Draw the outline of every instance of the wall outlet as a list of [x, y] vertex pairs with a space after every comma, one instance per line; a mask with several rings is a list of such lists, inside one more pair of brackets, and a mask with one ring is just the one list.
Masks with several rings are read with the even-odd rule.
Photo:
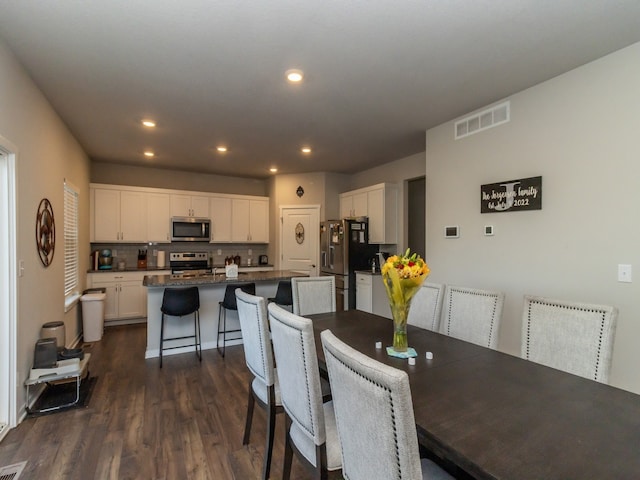
[[156, 257], [157, 257], [158, 253], [158, 251], [159, 250], [155, 249], [153, 251], [153, 256]]
[[118, 256], [117, 252], [118, 251], [114, 249], [113, 251], [112, 249], [112, 257], [116, 257]]
[[222, 251], [221, 249], [217, 249], [217, 255], [222, 255]]
[[251, 256], [252, 254], [252, 249], [248, 249], [248, 255]]

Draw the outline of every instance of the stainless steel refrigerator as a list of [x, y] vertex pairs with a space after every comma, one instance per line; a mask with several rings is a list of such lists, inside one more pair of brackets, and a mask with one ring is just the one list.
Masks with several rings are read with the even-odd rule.
[[355, 275], [355, 270], [370, 270], [372, 261], [378, 250], [378, 245], [368, 245], [368, 220], [358, 220], [347, 219], [343, 220], [331, 220], [321, 222], [320, 235], [321, 263], [320, 268], [320, 275], [335, 275], [336, 287], [336, 307], [338, 311], [343, 310], [355, 309], [356, 302]]

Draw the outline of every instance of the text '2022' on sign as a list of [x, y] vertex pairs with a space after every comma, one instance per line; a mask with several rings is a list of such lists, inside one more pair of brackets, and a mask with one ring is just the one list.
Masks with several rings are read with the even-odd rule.
[[481, 186], [481, 213], [492, 213], [512, 211], [533, 210], [540, 210], [542, 207], [542, 176], [506, 181]]

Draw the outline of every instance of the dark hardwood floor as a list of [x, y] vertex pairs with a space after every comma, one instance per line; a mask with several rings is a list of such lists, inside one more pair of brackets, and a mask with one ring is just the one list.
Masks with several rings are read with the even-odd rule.
[[[242, 347], [227, 347], [225, 360], [214, 350], [203, 351], [202, 363], [198, 362], [195, 353], [165, 356], [162, 371], [157, 359], [145, 360], [146, 329], [144, 325], [107, 328], [102, 340], [89, 345], [86, 351], [91, 352], [90, 373], [98, 379], [88, 407], [25, 420], [8, 434], [0, 444], [0, 466], [26, 461], [27, 465], [21, 479], [155, 479], [159, 480], [192, 479], [256, 479], [260, 477], [264, 450], [266, 418], [263, 411], [256, 407], [250, 445], [242, 446], [242, 439], [246, 410], [247, 392], [250, 375], [245, 365]], [[284, 440], [284, 416], [278, 415], [271, 478], [281, 478]], [[292, 479], [306, 479], [312, 477], [294, 457]]]

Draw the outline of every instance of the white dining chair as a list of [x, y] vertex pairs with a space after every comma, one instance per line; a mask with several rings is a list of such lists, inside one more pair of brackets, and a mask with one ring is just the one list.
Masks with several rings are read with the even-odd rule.
[[332, 401], [323, 402], [317, 356], [312, 321], [294, 314], [271, 302], [268, 306], [269, 318], [282, 402], [286, 416], [285, 455], [283, 469], [283, 479], [290, 479], [293, 452], [312, 473], [316, 479], [325, 478], [329, 472], [340, 470], [342, 463]]
[[445, 285], [425, 282], [414, 296], [411, 302], [408, 318], [408, 324], [433, 331], [438, 332], [439, 330], [440, 320], [444, 295]]
[[267, 419], [267, 433], [263, 465], [262, 480], [268, 480], [270, 472], [276, 419], [276, 414], [284, 411], [281, 402], [277, 375], [275, 370], [268, 323], [265, 299], [245, 292], [238, 287], [235, 291], [236, 299], [236, 304], [242, 335], [246, 365], [251, 372], [253, 377], [249, 383], [249, 389], [243, 445], [249, 444], [255, 402], [265, 411]]
[[522, 321], [522, 341], [521, 354], [522, 358], [570, 373], [604, 383], [608, 382], [610, 370], [618, 312], [617, 307], [565, 301], [533, 296], [525, 296]]
[[321, 332], [321, 338], [332, 391], [336, 421], [343, 459], [342, 475], [347, 480], [394, 479], [412, 480], [416, 479], [449, 479], [453, 478], [429, 459], [420, 460], [411, 393], [407, 372], [383, 364], [357, 351], [340, 340], [328, 330]]
[[293, 313], [300, 315], [309, 315], [336, 311], [336, 303], [335, 280], [335, 276], [319, 276], [317, 277], [295, 277], [291, 279], [293, 304]]
[[499, 292], [447, 285], [445, 289], [443, 312], [440, 328], [440, 332], [449, 336], [490, 348], [496, 349], [498, 339], [498, 333], [501, 320], [504, 301], [504, 294]]

